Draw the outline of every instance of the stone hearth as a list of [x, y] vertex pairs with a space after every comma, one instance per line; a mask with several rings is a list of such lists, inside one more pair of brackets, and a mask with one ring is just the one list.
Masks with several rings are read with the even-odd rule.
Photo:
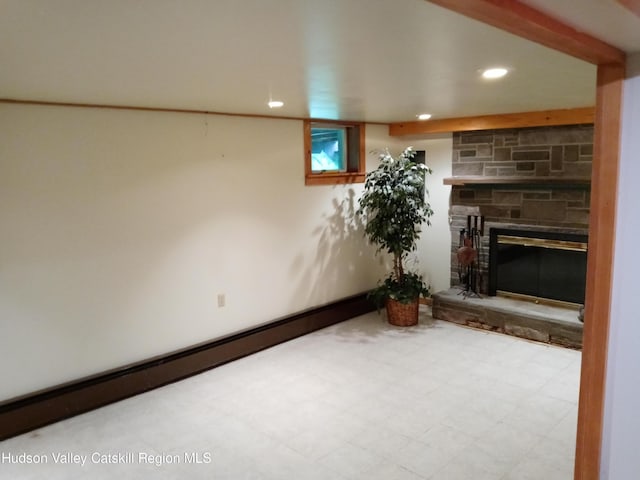
[[574, 309], [530, 302], [497, 296], [491, 297], [484, 295], [480, 298], [470, 296], [464, 299], [460, 288], [454, 288], [434, 294], [432, 310], [434, 318], [450, 321], [456, 323], [512, 335], [546, 343], [551, 343], [574, 348], [582, 348], [582, 339], [583, 325], [578, 319], [578, 311]]

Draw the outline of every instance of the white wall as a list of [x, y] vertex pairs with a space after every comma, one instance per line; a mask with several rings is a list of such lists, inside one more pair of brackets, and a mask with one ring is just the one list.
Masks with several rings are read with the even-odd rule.
[[431, 219], [431, 226], [424, 226], [422, 234], [418, 244], [418, 258], [420, 269], [430, 286], [431, 294], [450, 288], [451, 242], [451, 234], [449, 222], [450, 195], [451, 187], [443, 185], [443, 179], [452, 175], [452, 134], [447, 134], [430, 136], [417, 139], [399, 140], [407, 145], [411, 145], [417, 150], [426, 150], [426, 164], [433, 169], [433, 173], [427, 177], [427, 188], [429, 192], [429, 201], [435, 214]]
[[[0, 317], [1, 327], [0, 400], [236, 332], [290, 314], [372, 288], [380, 273], [360, 233], [345, 219], [362, 187], [304, 187], [302, 122], [232, 117], [34, 106], [2, 105], [0, 109]], [[386, 145], [386, 127], [368, 127], [368, 143]], [[217, 309], [217, 293], [226, 294], [226, 307]]]
[[640, 457], [638, 453], [638, 439], [640, 435], [640, 415], [638, 411], [640, 399], [640, 305], [638, 301], [640, 262], [638, 251], [638, 240], [640, 236], [640, 216], [637, 209], [640, 204], [640, 190], [637, 185], [640, 180], [640, 138], [637, 133], [640, 128], [640, 53], [628, 58], [627, 77], [624, 88], [622, 141], [617, 210], [613, 289], [605, 398], [605, 411], [601, 471], [601, 479], [606, 480], [624, 480], [638, 477], [640, 470]]
[[[368, 290], [385, 274], [381, 259], [372, 260], [374, 250], [366, 245], [359, 226], [350, 218], [363, 185], [304, 187], [302, 121], [170, 113], [0, 104], [0, 337], [0, 401], [240, 331], [280, 317]], [[387, 136], [387, 126], [367, 125], [367, 151], [374, 151], [399, 142]], [[427, 270], [433, 278], [435, 252], [428, 252]], [[226, 307], [217, 308], [217, 294], [226, 294]], [[377, 164], [375, 152], [368, 154], [368, 169]], [[442, 219], [446, 210], [434, 205]]]
[[409, 257], [408, 266], [412, 269], [422, 274], [424, 279], [430, 286], [430, 292], [433, 293], [450, 288], [451, 242], [451, 234], [449, 222], [450, 193], [452, 187], [443, 185], [443, 179], [452, 175], [452, 157], [453, 153], [452, 134], [435, 134], [423, 136], [397, 137], [390, 139], [388, 146], [389, 150], [394, 156], [400, 154], [406, 147], [411, 146], [417, 151], [424, 150], [426, 154], [426, 164], [432, 169], [433, 173], [427, 176], [427, 189], [429, 193], [428, 199], [434, 212], [430, 226], [423, 225], [416, 252]]

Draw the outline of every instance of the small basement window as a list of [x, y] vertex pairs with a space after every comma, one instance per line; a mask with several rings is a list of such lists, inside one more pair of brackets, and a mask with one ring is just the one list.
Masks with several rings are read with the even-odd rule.
[[351, 123], [304, 120], [305, 166], [305, 185], [320, 185], [364, 182], [365, 170], [364, 123]]

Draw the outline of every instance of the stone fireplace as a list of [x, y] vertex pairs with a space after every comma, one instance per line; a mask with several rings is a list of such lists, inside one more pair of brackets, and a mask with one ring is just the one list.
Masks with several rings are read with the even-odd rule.
[[[590, 182], [593, 148], [593, 125], [564, 126], [454, 133], [453, 140], [452, 177], [444, 181], [452, 186], [450, 216], [452, 234], [451, 257], [452, 286], [458, 286], [462, 279], [458, 266], [458, 250], [461, 246], [461, 231], [467, 227], [469, 218], [481, 217], [484, 222], [482, 235], [478, 243], [477, 269], [479, 293], [483, 296], [505, 290], [504, 283], [499, 289], [489, 281], [496, 275], [496, 264], [491, 269], [490, 254], [492, 230], [496, 249], [498, 230], [505, 237], [519, 237], [525, 241], [508, 239], [509, 245], [501, 247], [511, 258], [506, 269], [516, 282], [521, 280], [513, 268], [526, 272], [536, 270], [532, 278], [552, 274], [543, 280], [551, 290], [554, 284], [561, 285], [568, 279], [577, 286], [566, 301], [577, 304], [584, 287], [584, 278], [586, 270], [586, 248], [578, 253], [574, 244], [586, 245], [589, 223]], [[553, 299], [559, 295], [544, 289], [531, 294], [531, 285], [524, 288], [525, 295]], [[548, 270], [563, 256], [570, 271], [563, 273], [562, 269]], [[550, 246], [533, 245], [545, 239], [555, 239], [561, 243]], [[434, 317], [438, 309], [434, 297]], [[510, 235], [504, 230], [515, 231], [517, 235]]]
[[489, 289], [489, 234], [492, 228], [512, 228], [520, 230], [545, 231], [560, 234], [587, 235], [589, 224], [590, 181], [593, 146], [593, 125], [588, 125], [467, 132], [456, 133], [453, 137], [452, 184], [450, 217], [452, 233], [451, 267], [453, 286], [459, 283], [456, 253], [459, 247], [459, 233], [467, 224], [467, 215], [480, 215], [484, 217], [485, 225], [480, 247], [481, 293], [487, 294]]

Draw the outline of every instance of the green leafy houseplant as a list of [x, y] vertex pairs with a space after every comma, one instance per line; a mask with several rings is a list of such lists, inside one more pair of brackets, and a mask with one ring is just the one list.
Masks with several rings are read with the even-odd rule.
[[378, 246], [378, 251], [385, 251], [393, 256], [393, 270], [370, 294], [379, 309], [390, 298], [404, 304], [416, 302], [420, 295], [428, 295], [428, 288], [419, 274], [407, 271], [405, 266], [408, 255], [415, 250], [423, 222], [429, 225], [433, 211], [426, 199], [427, 191], [425, 187], [426, 173], [432, 173], [430, 168], [423, 164], [414, 162], [415, 151], [409, 146], [395, 159], [387, 150], [380, 155], [380, 163], [377, 169], [367, 173], [363, 193], [360, 199], [358, 213], [365, 218], [365, 234], [370, 241]]

